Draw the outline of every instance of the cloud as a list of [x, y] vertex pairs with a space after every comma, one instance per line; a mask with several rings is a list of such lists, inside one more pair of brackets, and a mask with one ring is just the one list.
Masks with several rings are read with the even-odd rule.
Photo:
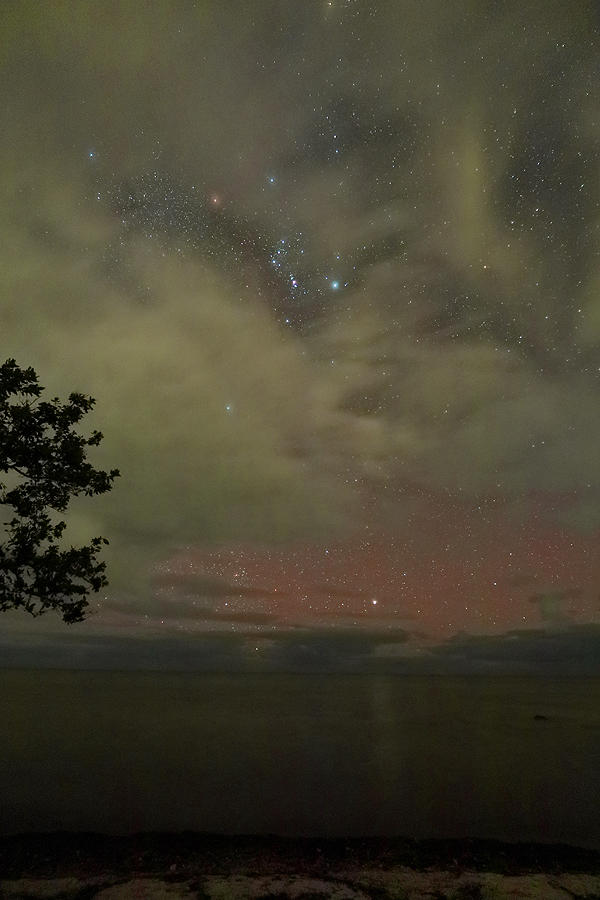
[[[275, 541], [306, 531], [318, 533], [336, 525], [346, 502], [337, 482], [295, 455], [289, 448], [309, 441], [314, 422], [310, 404], [311, 374], [298, 341], [284, 336], [250, 292], [241, 291], [217, 268], [192, 254], [182, 261], [175, 249], [156, 255], [149, 241], [134, 242], [122, 252], [130, 274], [143, 290], [144, 302], [102, 275], [102, 255], [112, 230], [104, 211], [90, 206], [85, 217], [77, 210], [81, 225], [77, 241], [71, 233], [60, 234], [48, 248], [46, 239], [4, 223], [5, 249], [0, 265], [7, 294], [2, 313], [4, 326], [0, 348], [24, 365], [33, 365], [51, 396], [81, 391], [96, 397], [97, 406], [84, 425], [101, 429], [105, 440], [92, 459], [98, 466], [118, 466], [123, 476], [112, 492], [97, 503], [81, 501], [67, 517], [74, 541], [100, 531], [111, 539], [110, 561], [117, 586], [128, 580], [130, 590], [150, 558], [184, 542], [246, 537]], [[30, 187], [43, 204], [64, 209], [66, 222], [78, 194], [68, 179], [60, 202], [45, 195], [53, 172], [42, 168]], [[79, 244], [89, 241], [83, 266]]]
[[[149, 603], [149, 570], [184, 546], [244, 540], [265, 545], [342, 534], [369, 522], [395, 524], [407, 502], [397, 485], [411, 483], [464, 496], [493, 491], [588, 489], [585, 501], [567, 513], [573, 526], [598, 528], [600, 410], [596, 382], [600, 342], [594, 194], [598, 131], [590, 101], [597, 78], [591, 6], [551, 3], [536, 12], [507, 8], [494, 16], [481, 4], [408, 3], [402, 18], [392, 0], [379, 4], [378, 16], [356, 22], [345, 4], [325, 18], [318, 4], [287, 4], [274, 30], [272, 3], [258, 3], [242, 13], [227, 4], [144, 1], [103, 5], [82, 3], [8, 5], [0, 15], [0, 62], [6, 86], [0, 215], [0, 354], [34, 366], [52, 396], [82, 390], [98, 400], [88, 424], [106, 435], [92, 461], [123, 473], [110, 495], [75, 504], [66, 521], [74, 543], [106, 534], [111, 594]], [[286, 246], [286, 265], [305, 292], [283, 296], [263, 279], [271, 242]], [[139, 222], [113, 201], [125, 184], [157, 185], [161, 192], [151, 194], [152, 221]], [[213, 197], [220, 203], [201, 236], [194, 212]], [[296, 296], [299, 329], [286, 328], [276, 313]], [[539, 111], [549, 96], [547, 120]]]

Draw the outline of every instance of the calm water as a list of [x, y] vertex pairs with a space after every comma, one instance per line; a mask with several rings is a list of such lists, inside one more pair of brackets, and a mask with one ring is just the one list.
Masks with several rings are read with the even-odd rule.
[[0, 833], [30, 830], [93, 830], [117, 833], [147, 830], [195, 830], [222, 833], [270, 833], [311, 836], [362, 835], [404, 835], [418, 837], [468, 837], [563, 842], [600, 849], [600, 678], [539, 679], [524, 677], [219, 675], [72, 671], [0, 670]]

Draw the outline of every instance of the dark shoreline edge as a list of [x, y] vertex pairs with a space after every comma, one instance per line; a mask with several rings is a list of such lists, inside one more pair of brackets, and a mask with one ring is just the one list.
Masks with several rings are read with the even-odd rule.
[[93, 833], [52, 832], [0, 836], [0, 879], [78, 877], [83, 878], [109, 874], [118, 876], [147, 875], [178, 881], [197, 876], [298, 874], [327, 876], [336, 872], [359, 869], [387, 870], [402, 867], [419, 870], [495, 872], [502, 875], [583, 873], [600, 875], [600, 851], [558, 844], [508, 843], [492, 840], [445, 840], [398, 838], [301, 839], [272, 836], [229, 836], [189, 832], [175, 833], [144, 833], [122, 836]]

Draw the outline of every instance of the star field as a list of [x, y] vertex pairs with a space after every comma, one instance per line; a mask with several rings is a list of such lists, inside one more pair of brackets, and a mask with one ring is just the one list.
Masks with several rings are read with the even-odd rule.
[[154, 21], [144, 3], [139, 22], [129, 11], [95, 28], [84, 3], [67, 28], [50, 6], [22, 24], [7, 56], [5, 202], [2, 235], [7, 354], [29, 356], [56, 393], [80, 388], [97, 397], [99, 424], [123, 474], [121, 490], [92, 510], [73, 511], [74, 537], [110, 532], [111, 586], [96, 619], [202, 630], [377, 629], [401, 632], [408, 642], [448, 640], [458, 633], [502, 635], [510, 630], [594, 624], [597, 619], [598, 474], [600, 341], [598, 224], [597, 17], [583, 1], [572, 10], [553, 2], [542, 10], [409, 4], [360, 0], [297, 0], [280, 6], [259, 2], [236, 13], [228, 4], [181, 10], [167, 2]]

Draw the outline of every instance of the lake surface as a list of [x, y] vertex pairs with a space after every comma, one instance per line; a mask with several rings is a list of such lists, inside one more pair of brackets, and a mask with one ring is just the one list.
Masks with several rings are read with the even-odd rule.
[[562, 842], [600, 850], [600, 677], [542, 678], [515, 676], [402, 676], [174, 673], [50, 670], [0, 670], [0, 833], [59, 830], [119, 833], [192, 830], [226, 834], [275, 834], [301, 836], [381, 836], [494, 838], [507, 841]]

